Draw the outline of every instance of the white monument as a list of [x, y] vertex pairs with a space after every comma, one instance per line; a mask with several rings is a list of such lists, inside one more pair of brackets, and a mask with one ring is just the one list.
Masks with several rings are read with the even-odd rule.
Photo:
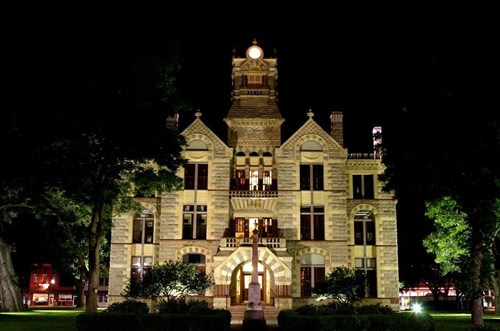
[[257, 229], [253, 229], [252, 254], [252, 267], [251, 282], [248, 288], [248, 305], [245, 314], [244, 318], [250, 320], [256, 319], [265, 320], [263, 308], [261, 302], [261, 289], [260, 285], [258, 281], [258, 233]]

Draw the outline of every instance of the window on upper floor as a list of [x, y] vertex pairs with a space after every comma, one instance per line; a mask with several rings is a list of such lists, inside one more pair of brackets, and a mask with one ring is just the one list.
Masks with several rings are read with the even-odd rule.
[[264, 170], [263, 173], [263, 190], [272, 190], [272, 170]]
[[368, 211], [360, 211], [355, 215], [354, 222], [354, 239], [355, 245], [376, 245], [375, 227], [375, 223], [374, 218], [372, 213]]
[[144, 209], [141, 214], [136, 215], [133, 220], [133, 243], [152, 244], [154, 236], [154, 219], [153, 212], [148, 209]]
[[206, 239], [207, 217], [207, 205], [185, 205], [183, 209], [183, 239]]
[[322, 164], [300, 164], [300, 190], [324, 190], [323, 166]]
[[370, 174], [371, 175], [353, 175], [352, 179], [353, 189], [353, 199], [374, 199], [374, 175]]
[[249, 172], [250, 173], [249, 184], [249, 190], [259, 190], [259, 172], [258, 168], [251, 168]]
[[194, 163], [189, 163], [184, 168], [184, 189], [199, 190], [206, 190], [208, 185], [208, 164]]
[[324, 256], [317, 254], [306, 254], [301, 258], [300, 275], [301, 297], [310, 297], [312, 294], [312, 289], [316, 287], [325, 280], [325, 273]]
[[324, 206], [302, 206], [301, 209], [300, 234], [301, 240], [325, 240], [324, 219]]

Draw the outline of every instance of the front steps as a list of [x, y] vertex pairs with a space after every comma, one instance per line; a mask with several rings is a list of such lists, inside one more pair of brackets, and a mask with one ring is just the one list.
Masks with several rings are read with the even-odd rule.
[[[231, 313], [232, 318], [231, 320], [231, 324], [243, 324], [244, 315], [247, 308], [247, 305], [233, 305], [227, 308]], [[279, 311], [275, 306], [267, 305], [263, 305], [264, 316], [267, 325], [278, 325], [277, 318]]]

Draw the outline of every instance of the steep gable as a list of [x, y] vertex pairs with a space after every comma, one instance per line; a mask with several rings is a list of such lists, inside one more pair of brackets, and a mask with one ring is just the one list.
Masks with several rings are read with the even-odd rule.
[[313, 112], [308, 113], [309, 118], [294, 134], [283, 143], [281, 147], [276, 150], [276, 155], [295, 154], [301, 148], [301, 144], [309, 140], [317, 141], [322, 146], [322, 150], [332, 157], [347, 157], [347, 150], [344, 148], [313, 119]]
[[204, 142], [208, 146], [208, 150], [212, 151], [214, 156], [223, 157], [232, 157], [232, 149], [225, 144], [201, 119], [201, 113], [197, 111], [195, 120], [181, 133], [186, 139], [188, 146], [189, 146], [190, 141], [196, 140], [200, 140]]

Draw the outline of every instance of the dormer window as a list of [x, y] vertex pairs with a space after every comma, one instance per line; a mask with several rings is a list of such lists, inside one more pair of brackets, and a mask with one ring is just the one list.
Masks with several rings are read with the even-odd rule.
[[262, 85], [262, 75], [260, 74], [249, 74], [248, 77], [248, 84], [251, 85]]

